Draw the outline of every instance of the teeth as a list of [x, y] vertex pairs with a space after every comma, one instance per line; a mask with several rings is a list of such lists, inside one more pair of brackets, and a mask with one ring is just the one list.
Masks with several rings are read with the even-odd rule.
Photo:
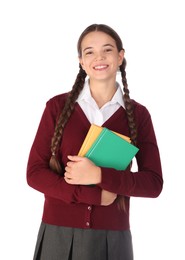
[[108, 67], [104, 65], [105, 66], [102, 65], [100, 66], [95, 66], [95, 69], [100, 69]]

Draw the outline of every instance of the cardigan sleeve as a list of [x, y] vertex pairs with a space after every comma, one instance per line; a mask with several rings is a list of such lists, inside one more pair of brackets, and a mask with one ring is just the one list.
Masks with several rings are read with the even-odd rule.
[[120, 195], [128, 196], [145, 197], [157, 197], [161, 193], [163, 185], [162, 170], [160, 156], [152, 121], [150, 114], [146, 108], [141, 105], [136, 105], [135, 112], [136, 120], [138, 127], [138, 141], [137, 145], [139, 149], [139, 151], [136, 156], [136, 159], [138, 167], [138, 172], [133, 172], [128, 169], [124, 171], [118, 171], [114, 169], [101, 168], [102, 172], [102, 180], [99, 186], [103, 189], [116, 193]]
[[[42, 193], [43, 193], [47, 196], [61, 200], [67, 203], [82, 203], [94, 205], [100, 205], [101, 201], [101, 188], [97, 186], [89, 187], [90, 186], [71, 185], [67, 184], [64, 179], [62, 175], [59, 175], [52, 171], [49, 166], [49, 162], [51, 154], [50, 146], [51, 144], [51, 139], [53, 135], [55, 126], [56, 119], [61, 109], [61, 104], [62, 102], [61, 97], [56, 97], [47, 102], [47, 103], [42, 116], [40, 122], [35, 138], [30, 151], [27, 166], [27, 181], [28, 185]], [[58, 102], [55, 101], [59, 98]]]

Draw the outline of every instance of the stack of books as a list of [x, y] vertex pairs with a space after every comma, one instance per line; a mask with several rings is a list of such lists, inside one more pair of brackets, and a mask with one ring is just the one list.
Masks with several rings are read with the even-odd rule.
[[84, 156], [88, 158], [92, 161], [98, 166], [117, 169], [118, 170], [125, 170], [131, 162], [134, 157], [139, 149], [131, 143], [130, 138], [126, 136], [116, 132], [112, 131], [105, 127], [98, 126], [94, 124], [92, 124], [86, 136], [78, 154], [80, 156]]

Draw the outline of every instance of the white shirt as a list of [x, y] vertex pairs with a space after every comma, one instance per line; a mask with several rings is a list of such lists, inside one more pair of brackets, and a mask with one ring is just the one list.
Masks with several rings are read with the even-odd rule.
[[123, 100], [123, 93], [119, 84], [116, 81], [117, 89], [114, 95], [110, 101], [100, 108], [99, 108], [97, 104], [91, 95], [89, 84], [89, 80], [86, 80], [84, 87], [76, 101], [80, 106], [91, 124], [95, 124], [100, 126], [112, 116], [120, 107], [121, 105], [124, 109], [125, 108]]

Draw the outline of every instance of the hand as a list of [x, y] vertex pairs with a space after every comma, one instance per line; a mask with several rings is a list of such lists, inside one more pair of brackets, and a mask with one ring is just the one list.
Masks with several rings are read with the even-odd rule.
[[117, 197], [117, 194], [104, 190], [102, 190], [101, 199], [101, 205], [103, 206], [107, 206], [113, 203]]
[[86, 185], [93, 184], [97, 184], [101, 182], [101, 171], [100, 167], [97, 166], [91, 161], [87, 158], [86, 157], [74, 156], [70, 156], [69, 154], [68, 159], [71, 160], [67, 162], [67, 166], [65, 168], [64, 178], [67, 183], [70, 184]]

